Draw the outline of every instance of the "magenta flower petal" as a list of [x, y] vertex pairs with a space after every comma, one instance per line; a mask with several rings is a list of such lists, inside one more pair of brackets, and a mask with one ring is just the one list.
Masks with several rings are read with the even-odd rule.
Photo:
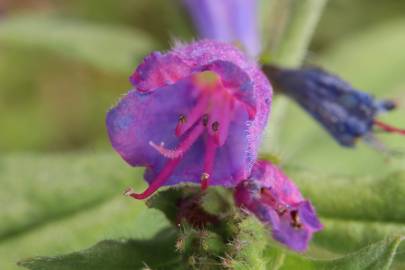
[[[149, 142], [165, 142], [166, 147], [175, 147], [179, 141], [174, 132], [181, 112], [190, 111], [193, 105], [192, 91], [189, 91], [190, 79], [184, 79], [177, 82], [177, 84], [163, 87], [156, 91], [146, 93], [135, 90], [130, 91], [118, 104], [118, 105], [109, 111], [106, 121], [111, 142], [113, 146], [127, 162], [133, 166], [144, 166], [148, 167], [154, 165], [153, 161], [161, 159], [161, 155], [150, 146]], [[182, 99], [171, 98], [174, 95], [181, 95]]]
[[250, 57], [255, 57], [260, 53], [261, 47], [258, 22], [258, 0], [183, 0], [195, 24], [201, 38], [207, 38], [227, 42], [235, 42], [241, 44]]
[[178, 57], [172, 54], [163, 55], [159, 52], [155, 52], [150, 55], [144, 59], [143, 63], [139, 65], [139, 66], [134, 73], [130, 78], [130, 82], [131, 81], [138, 91], [142, 91], [146, 92], [163, 86], [171, 84], [186, 76], [190, 74], [191, 67], [186, 64]]
[[278, 223], [274, 225], [273, 230], [273, 238], [286, 245], [292, 249], [301, 252], [306, 250], [309, 242], [312, 238], [312, 234], [322, 229], [322, 225], [316, 215], [314, 209], [312, 205], [309, 201], [301, 201], [298, 205], [291, 207], [287, 213], [279, 218]]
[[303, 198], [298, 188], [282, 173], [280, 169], [268, 162], [264, 161], [257, 161], [252, 169], [252, 173], [248, 180], [242, 182], [235, 188], [235, 200], [238, 206], [246, 209], [252, 213], [272, 231], [273, 238], [289, 247], [290, 249], [301, 252], [306, 250], [313, 234], [323, 228], [311, 203]]
[[121, 156], [132, 166], [146, 166], [145, 179], [151, 184], [143, 194], [136, 194], [129, 190], [127, 194], [138, 199], [147, 197], [162, 185], [171, 185], [183, 182], [201, 183], [205, 187], [208, 183], [214, 185], [235, 186], [249, 175], [257, 154], [257, 150], [268, 115], [269, 106], [271, 102], [271, 87], [258, 67], [231, 45], [212, 41], [200, 41], [187, 46], [182, 46], [164, 55], [155, 53], [146, 58], [131, 78], [135, 88], [126, 95], [107, 115], [107, 128], [112, 145]]
[[222, 84], [228, 89], [232, 92], [232, 93], [237, 99], [245, 104], [249, 110], [249, 113], [252, 118], [254, 118], [256, 103], [254, 91], [253, 86], [253, 82], [250, 80], [248, 75], [235, 65], [230, 62], [224, 61], [215, 61], [210, 64], [206, 66], [204, 66], [203, 70], [210, 70], [222, 75], [221, 76]]

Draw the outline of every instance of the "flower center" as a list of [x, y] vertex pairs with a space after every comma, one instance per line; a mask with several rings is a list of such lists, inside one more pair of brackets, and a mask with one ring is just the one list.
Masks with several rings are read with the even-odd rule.
[[[284, 217], [290, 220], [290, 226], [294, 228], [295, 229], [301, 229], [303, 225], [300, 219], [299, 213], [298, 209], [294, 209], [289, 205], [282, 202], [277, 198], [273, 195], [271, 191], [265, 188], [262, 188], [260, 194], [260, 200], [274, 209], [279, 216], [280, 217]], [[285, 216], [286, 213], [288, 213], [288, 217], [287, 215]]]
[[261, 197], [260, 196], [261, 201], [273, 208], [277, 213], [280, 216], [282, 216], [289, 210], [290, 206], [282, 202], [281, 202], [273, 195], [271, 191], [266, 188], [262, 188], [260, 193]]
[[159, 144], [150, 141], [149, 144], [162, 155], [169, 160], [156, 178], [143, 193], [137, 194], [130, 190], [124, 194], [138, 199], [142, 199], [146, 198], [156, 191], [167, 180], [179, 163], [184, 155], [203, 133], [207, 133], [208, 135], [205, 141], [205, 150], [203, 164], [203, 168], [200, 179], [202, 191], [206, 189], [211, 179], [217, 148], [225, 144], [228, 134], [230, 125], [234, 117], [235, 110], [242, 106], [246, 111], [250, 118], [254, 117], [251, 106], [238, 99], [236, 94], [224, 86], [219, 75], [212, 71], [205, 71], [194, 74], [191, 78], [190, 90], [196, 97], [196, 104], [191, 110], [180, 115], [175, 131], [176, 136], [181, 139], [179, 145], [173, 149], [166, 148], [163, 143]]

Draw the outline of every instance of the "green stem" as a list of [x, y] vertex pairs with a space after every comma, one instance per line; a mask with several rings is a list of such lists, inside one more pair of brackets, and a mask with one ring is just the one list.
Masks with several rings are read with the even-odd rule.
[[278, 1], [280, 0], [262, 0], [261, 9], [261, 16], [262, 18], [261, 22], [262, 26], [263, 46], [263, 52], [266, 52], [263, 56], [262, 63], [271, 63], [271, 55], [277, 47], [281, 39], [281, 37], [284, 32], [290, 16], [290, 9], [289, 11], [290, 0]]
[[[270, 63], [280, 65], [286, 67], [296, 67], [300, 66], [304, 58], [315, 29], [327, 0], [272, 0], [271, 11], [267, 23], [273, 25], [272, 28], [268, 28], [272, 39], [268, 45], [268, 52], [264, 54], [263, 63]], [[285, 97], [280, 96], [273, 100], [271, 121], [265, 131], [262, 149], [262, 153], [276, 152], [280, 152], [277, 148], [281, 134], [281, 127], [286, 115], [288, 102]], [[282, 34], [270, 30], [269, 29], [276, 29], [281, 30]], [[270, 58], [266, 58], [269, 54]]]
[[285, 27], [285, 30], [278, 43], [278, 45], [273, 55], [272, 63], [288, 67], [296, 67], [300, 65], [304, 58], [315, 29], [327, 0], [275, 0], [277, 1], [281, 1], [285, 3], [284, 5], [289, 5], [289, 15], [290, 19]]

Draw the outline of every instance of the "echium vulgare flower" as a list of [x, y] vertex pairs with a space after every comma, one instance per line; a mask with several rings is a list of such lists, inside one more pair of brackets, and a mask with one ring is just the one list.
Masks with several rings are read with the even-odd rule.
[[293, 250], [301, 252], [306, 250], [313, 233], [319, 231], [323, 228], [310, 201], [304, 199], [299, 190], [291, 180], [276, 166], [266, 161], [259, 160], [255, 164], [249, 178], [238, 185], [235, 190], [234, 196], [236, 204], [254, 215], [271, 230], [274, 239], [284, 244]]
[[166, 54], [155, 52], [144, 59], [130, 79], [134, 87], [118, 104], [108, 112], [106, 121], [110, 140], [114, 148], [131, 166], [146, 166], [145, 178], [150, 186], [140, 195], [130, 189], [126, 194], [137, 199], [146, 198], [163, 185], [172, 185], [182, 182], [201, 183], [203, 190], [209, 185], [235, 186], [249, 175], [257, 154], [257, 150], [263, 129], [266, 124], [271, 103], [271, 87], [267, 79], [258, 67], [236, 48], [232, 45], [216, 41], [204, 40], [186, 45], [179, 45]]
[[250, 57], [257, 57], [261, 49], [260, 41], [258, 12], [259, 4], [259, 0], [183, 0], [185, 5], [191, 16], [201, 38], [213, 39], [226, 42], [239, 43]]
[[350, 147], [354, 146], [357, 140], [361, 138], [372, 146], [381, 150], [385, 150], [383, 145], [376, 139], [373, 132], [376, 128], [388, 132], [393, 132], [405, 135], [405, 131], [388, 125], [376, 119], [376, 116], [380, 113], [395, 109], [396, 106], [394, 102], [389, 100], [377, 100], [371, 95], [353, 88], [350, 84], [344, 81], [338, 77], [319, 68], [312, 67], [300, 69], [285, 69], [272, 66], [265, 66], [264, 70], [274, 85], [283, 93], [290, 97], [298, 103], [322, 125], [334, 138], [338, 142], [343, 146]]

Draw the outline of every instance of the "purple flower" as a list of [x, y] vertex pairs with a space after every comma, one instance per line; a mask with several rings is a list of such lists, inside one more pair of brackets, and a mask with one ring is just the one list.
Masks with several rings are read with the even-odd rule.
[[275, 86], [298, 103], [322, 125], [334, 138], [338, 142], [343, 146], [350, 147], [354, 146], [356, 142], [359, 138], [363, 138], [367, 142], [378, 149], [384, 150], [383, 145], [373, 136], [373, 130], [377, 128], [387, 132], [393, 132], [405, 134], [405, 130], [395, 128], [375, 119], [378, 114], [384, 112], [392, 110], [396, 107], [394, 101], [384, 100], [377, 100], [367, 93], [355, 89], [349, 84], [336, 76], [318, 68], [290, 69], [284, 69], [271, 66], [267, 66], [263, 69]]
[[190, 13], [199, 33], [200, 37], [218, 40], [226, 42], [236, 42], [242, 45], [250, 57], [257, 57], [261, 49], [258, 22], [258, 0], [184, 0], [184, 3]]
[[301, 252], [306, 250], [313, 233], [320, 231], [323, 227], [319, 220], [311, 203], [303, 198], [298, 188], [282, 172], [279, 168], [266, 161], [257, 161], [253, 167], [251, 175], [248, 180], [241, 182], [236, 188], [234, 196], [237, 205], [247, 210], [252, 213], [272, 231], [273, 238], [289, 247], [290, 249]]
[[146, 167], [145, 178], [150, 185], [141, 195], [129, 190], [126, 194], [137, 199], [146, 198], [163, 185], [172, 185], [182, 182], [201, 182], [203, 189], [209, 184], [216, 185], [235, 186], [249, 175], [257, 154], [257, 149], [263, 129], [267, 121], [269, 108], [271, 104], [271, 86], [256, 64], [247, 59], [240, 51], [231, 45], [216, 41], [205, 40], [186, 45], [179, 45], [167, 54], [153, 53], [144, 59], [130, 79], [134, 87], [107, 115], [107, 127], [110, 140], [114, 148], [130, 165]]

